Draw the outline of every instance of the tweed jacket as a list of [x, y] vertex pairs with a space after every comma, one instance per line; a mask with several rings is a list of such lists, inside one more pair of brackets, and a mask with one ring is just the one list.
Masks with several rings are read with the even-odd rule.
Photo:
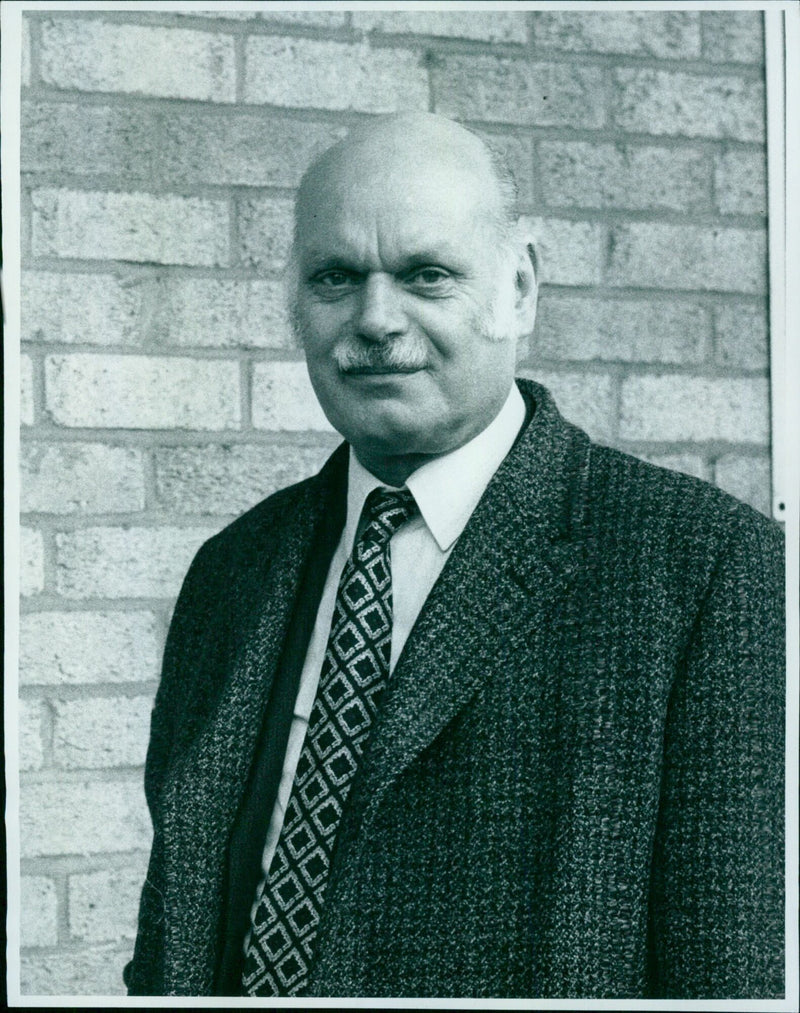
[[[535, 408], [532, 420], [493, 478], [424, 606], [391, 678], [339, 831], [309, 995], [357, 997], [775, 997], [783, 994], [783, 791], [784, 647], [782, 535], [777, 525], [704, 482], [660, 469], [595, 443], [563, 419], [543, 387], [518, 381]], [[346, 467], [346, 448], [340, 448], [318, 475], [269, 497], [202, 547], [189, 570], [172, 620], [153, 717], [145, 780], [155, 836], [134, 957], [125, 974], [131, 994], [211, 995], [223, 941], [221, 920], [228, 846], [309, 545]]]

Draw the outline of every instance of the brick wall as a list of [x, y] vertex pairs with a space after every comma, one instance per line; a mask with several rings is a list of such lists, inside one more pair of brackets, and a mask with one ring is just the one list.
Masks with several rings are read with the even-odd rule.
[[280, 302], [279, 268], [287, 247], [292, 192], [307, 161], [365, 115], [401, 108], [429, 108], [469, 122], [507, 151], [543, 250], [541, 314], [523, 371], [550, 384], [564, 412], [603, 441], [715, 482], [766, 511], [769, 507], [769, 427], [765, 241], [765, 176], [762, 29], [759, 12], [327, 12], [198, 14], [146, 13], [132, 7], [120, 13], [35, 11], [24, 18], [23, 102], [22, 567], [21, 671], [22, 993], [114, 994], [122, 991], [120, 969], [130, 954], [150, 835], [142, 791], [142, 766], [162, 644], [175, 595], [193, 552], [206, 537], [266, 494], [316, 470], [336, 442], [315, 402]]

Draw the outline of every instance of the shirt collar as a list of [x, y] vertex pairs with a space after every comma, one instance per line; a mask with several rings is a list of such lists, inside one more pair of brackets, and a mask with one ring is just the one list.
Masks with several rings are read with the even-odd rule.
[[[525, 403], [515, 383], [501, 410], [491, 423], [469, 442], [449, 453], [424, 464], [409, 476], [406, 486], [413, 494], [422, 518], [442, 551], [447, 551], [461, 534], [493, 475], [511, 448], [525, 420]], [[347, 513], [344, 536], [348, 552], [352, 549], [364, 502], [374, 488], [385, 485], [361, 465], [351, 447], [348, 480]]]

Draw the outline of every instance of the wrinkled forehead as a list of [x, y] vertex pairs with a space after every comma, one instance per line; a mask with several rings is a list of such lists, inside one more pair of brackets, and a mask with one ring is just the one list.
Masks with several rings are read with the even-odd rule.
[[460, 163], [447, 152], [428, 153], [422, 157], [411, 158], [404, 151], [360, 151], [354, 149], [316, 167], [303, 182], [297, 199], [295, 241], [300, 250], [331, 242], [355, 241], [398, 244], [404, 247], [429, 247], [435, 243], [454, 244], [471, 241], [497, 224], [498, 204], [493, 180], [480, 161]]

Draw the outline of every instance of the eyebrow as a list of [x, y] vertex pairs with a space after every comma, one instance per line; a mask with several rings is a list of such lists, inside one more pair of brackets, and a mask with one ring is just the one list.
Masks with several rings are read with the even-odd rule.
[[[457, 252], [447, 248], [429, 248], [410, 253], [402, 257], [390, 273], [400, 275], [424, 266], [435, 265], [443, 267], [457, 275], [465, 273], [463, 262]], [[304, 272], [310, 275], [329, 270], [339, 270], [362, 274], [370, 272], [359, 262], [360, 258], [344, 253], [332, 253], [312, 250], [300, 259], [304, 264]]]

